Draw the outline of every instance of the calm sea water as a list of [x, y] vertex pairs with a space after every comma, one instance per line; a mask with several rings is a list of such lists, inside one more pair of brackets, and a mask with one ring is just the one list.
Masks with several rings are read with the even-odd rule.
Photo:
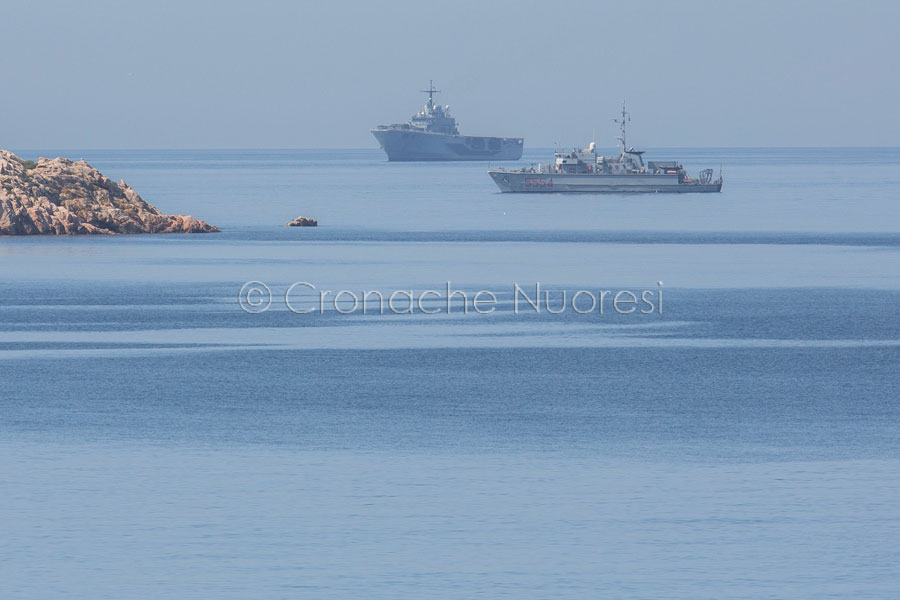
[[[61, 151], [19, 150], [20, 157], [81, 156], [166, 212], [188, 213], [221, 227], [216, 235], [0, 238], [0, 596], [12, 598], [313, 598], [607, 597], [630, 598], [898, 598], [900, 463], [900, 149], [690, 149], [649, 151], [655, 158], [680, 158], [692, 172], [710, 165], [725, 172], [723, 194], [677, 196], [500, 195], [480, 164], [388, 164], [377, 151]], [[346, 302], [304, 315], [289, 311], [283, 296], [297, 282], [288, 299], [300, 309], [316, 308], [319, 290], [421, 294], [425, 290], [493, 291], [498, 301], [493, 314], [466, 314], [432, 296], [423, 304], [439, 314], [363, 314]], [[533, 296], [536, 283], [549, 291], [556, 311], [563, 292], [652, 291], [657, 311], [618, 315], [608, 301], [603, 313], [513, 311], [516, 283]], [[268, 285], [273, 303], [260, 315], [242, 311], [237, 293], [251, 279]], [[284, 228], [298, 214], [318, 218], [318, 229]], [[549, 151], [529, 150], [524, 162], [543, 160]]]

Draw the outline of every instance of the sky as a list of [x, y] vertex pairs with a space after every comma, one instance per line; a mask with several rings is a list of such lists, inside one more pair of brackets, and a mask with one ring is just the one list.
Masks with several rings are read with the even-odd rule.
[[222, 1], [82, 2], [43, 0], [36, 2], [3, 2], [0, 18], [0, 148], [377, 148], [369, 130], [376, 125], [405, 121], [422, 106], [429, 78], [441, 91], [436, 100], [449, 105], [463, 133], [523, 137], [531, 147], [583, 145], [594, 136], [600, 146], [615, 146], [615, 117], [625, 100], [632, 115], [628, 142], [645, 147], [798, 146], [900, 146], [900, 2], [779, 1], [579, 2], [403, 1]]

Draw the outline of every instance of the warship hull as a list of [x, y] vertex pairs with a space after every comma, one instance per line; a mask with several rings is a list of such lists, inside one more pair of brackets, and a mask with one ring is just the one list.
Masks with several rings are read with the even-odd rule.
[[523, 138], [510, 138], [457, 135], [385, 127], [371, 130], [373, 134], [391, 161], [512, 161], [520, 159], [523, 151]]
[[678, 175], [635, 174], [603, 174], [581, 173], [577, 174], [512, 172], [500, 170], [490, 170], [489, 174], [502, 192], [525, 193], [583, 192], [590, 193], [701, 193], [720, 192], [722, 187], [721, 181], [702, 183], [695, 180], [681, 181]]

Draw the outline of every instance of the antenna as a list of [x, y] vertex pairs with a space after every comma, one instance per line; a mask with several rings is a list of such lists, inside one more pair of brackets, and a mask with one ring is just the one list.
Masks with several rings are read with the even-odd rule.
[[626, 140], [626, 122], [630, 121], [630, 114], [626, 110], [625, 100], [623, 102], [622, 111], [621, 115], [621, 119], [614, 119], [614, 121], [620, 125], [620, 135], [617, 139], [621, 142], [622, 148], [622, 153], [625, 153], [627, 149]]
[[421, 90], [421, 92], [428, 94], [428, 104], [429, 108], [433, 108], [434, 105], [433, 100], [433, 93], [439, 93], [440, 90], [434, 89], [433, 84], [433, 80], [429, 80], [429, 88], [426, 90]]

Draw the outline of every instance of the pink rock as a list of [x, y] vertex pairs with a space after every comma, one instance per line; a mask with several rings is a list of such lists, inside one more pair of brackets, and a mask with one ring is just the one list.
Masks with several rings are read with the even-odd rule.
[[0, 150], [0, 234], [19, 235], [50, 234], [183, 233], [218, 232], [217, 228], [191, 216], [164, 214], [144, 200], [123, 181], [117, 184], [83, 161], [74, 162], [64, 158], [49, 159], [39, 158], [35, 166], [27, 168], [25, 163], [11, 152]]

